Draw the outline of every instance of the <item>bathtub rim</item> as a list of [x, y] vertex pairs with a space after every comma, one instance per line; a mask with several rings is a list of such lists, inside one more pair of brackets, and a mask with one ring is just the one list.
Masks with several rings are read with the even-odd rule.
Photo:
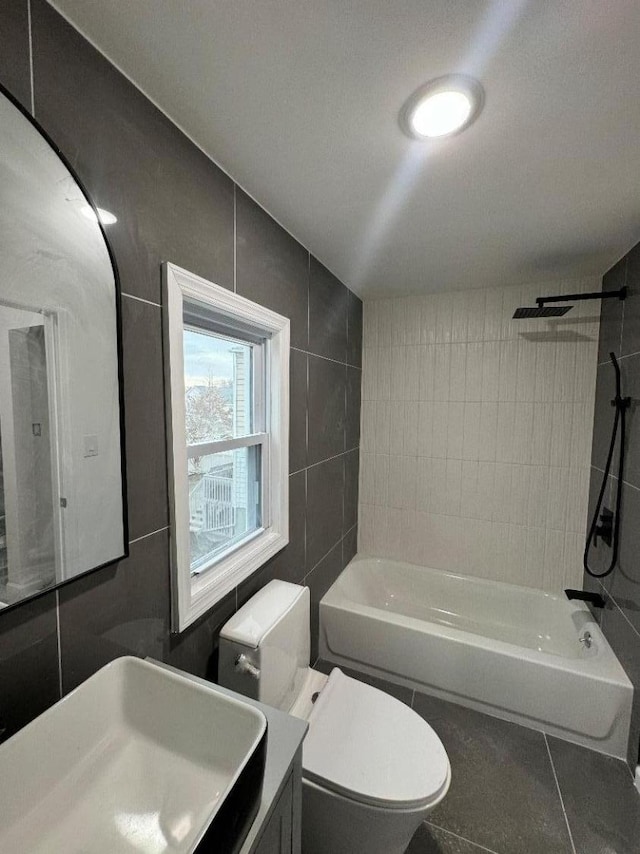
[[[609, 728], [601, 733], [596, 721], [585, 728], [585, 724], [565, 713], [558, 717], [552, 710], [553, 705], [546, 711], [521, 704], [514, 706], [505, 703], [506, 694], [499, 692], [492, 697], [484, 692], [466, 691], [462, 683], [424, 679], [425, 674], [419, 671], [412, 675], [406, 668], [393, 668], [393, 661], [369, 657], [366, 648], [369, 638], [375, 640], [375, 626], [367, 627], [367, 622], [377, 623], [379, 630], [386, 633], [385, 624], [397, 631], [413, 621], [409, 632], [433, 637], [438, 642], [451, 643], [453, 639], [444, 632], [445, 627], [429, 621], [395, 615], [397, 619], [381, 619], [388, 615], [384, 609], [364, 606], [345, 608], [346, 603], [333, 604], [330, 599], [343, 598], [341, 590], [336, 594], [340, 575], [320, 602], [319, 631], [319, 656], [328, 663], [344, 668], [357, 679], [358, 672], [406, 687], [416, 693], [434, 697], [537, 731], [627, 762], [634, 690], [633, 685], [604, 636], [601, 653], [587, 659], [562, 659], [556, 655], [538, 652], [457, 629], [448, 629], [456, 634], [458, 650], [452, 657], [463, 655], [465, 646], [472, 654], [501, 658], [506, 666], [512, 669], [523, 660], [523, 654], [528, 653], [526, 667], [539, 668], [550, 674], [540, 682], [543, 689], [546, 681], [562, 679], [564, 674], [573, 681], [579, 694], [568, 708], [577, 708], [592, 692], [610, 689], [613, 693], [610, 707]], [[333, 617], [339, 624], [349, 613], [356, 617], [361, 644], [340, 651], [329, 646], [328, 630]], [[601, 635], [601, 630], [584, 603], [565, 602], [562, 597], [546, 594], [561, 601], [563, 611], [585, 613]], [[359, 554], [347, 566], [341, 575], [357, 560], [372, 560], [382, 563], [399, 564], [420, 570], [417, 565]], [[407, 638], [403, 645], [410, 649], [414, 642]], [[585, 685], [586, 694], [579, 688], [580, 680]], [[423, 654], [428, 658], [431, 653], [426, 649]], [[405, 658], [405, 652], [395, 653]]]
[[[495, 652], [513, 659], [530, 661], [563, 672], [575, 674], [614, 686], [633, 689], [633, 684], [627, 675], [586, 603], [578, 600], [565, 600], [561, 596], [534, 588], [464, 575], [386, 558], [381, 558], [358, 553], [351, 559], [319, 602], [320, 611], [325, 607], [334, 608], [346, 613], [357, 612], [368, 618], [394, 624], [400, 623], [416, 631], [439, 636], [458, 645], [472, 645], [488, 652]], [[509, 590], [519, 591], [555, 600], [568, 615], [577, 614], [585, 618], [580, 630], [589, 630], [596, 643], [595, 650], [584, 655], [569, 657], [534, 649], [466, 630], [447, 626], [431, 621], [403, 615], [367, 604], [345, 599], [340, 587], [341, 577], [355, 564], [369, 561], [379, 564], [388, 564], [476, 582], [488, 587], [496, 585]]]

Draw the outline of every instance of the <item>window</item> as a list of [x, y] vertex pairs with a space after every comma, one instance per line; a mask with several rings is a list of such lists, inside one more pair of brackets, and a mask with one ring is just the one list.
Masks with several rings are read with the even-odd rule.
[[289, 320], [170, 264], [164, 266], [165, 285], [168, 422], [171, 430], [170, 463], [172, 531], [173, 623], [180, 632], [288, 543], [288, 474]]

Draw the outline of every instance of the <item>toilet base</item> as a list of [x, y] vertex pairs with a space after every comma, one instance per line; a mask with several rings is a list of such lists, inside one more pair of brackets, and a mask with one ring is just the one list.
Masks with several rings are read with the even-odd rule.
[[329, 791], [303, 778], [302, 837], [302, 854], [404, 854], [414, 834], [435, 804], [415, 810], [386, 810], [352, 801]]

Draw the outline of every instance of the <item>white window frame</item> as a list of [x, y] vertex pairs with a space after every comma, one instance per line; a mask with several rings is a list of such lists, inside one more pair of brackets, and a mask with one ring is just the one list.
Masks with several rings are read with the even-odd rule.
[[[182, 631], [206, 613], [214, 605], [285, 546], [289, 541], [288, 517], [289, 371], [290, 327], [289, 319], [170, 263], [163, 265], [165, 362], [171, 523], [172, 621], [174, 631]], [[190, 554], [189, 510], [183, 338], [185, 300], [206, 305], [214, 322], [227, 327], [244, 329], [249, 334], [267, 340], [260, 350], [264, 354], [265, 398], [261, 405], [264, 430], [238, 440], [229, 440], [229, 446], [261, 444], [262, 527], [225, 552], [205, 571], [192, 576]], [[204, 454], [225, 450], [225, 441], [203, 443]]]

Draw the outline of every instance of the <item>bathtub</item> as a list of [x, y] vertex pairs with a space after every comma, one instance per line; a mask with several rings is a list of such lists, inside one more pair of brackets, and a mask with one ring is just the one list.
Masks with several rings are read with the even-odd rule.
[[[351, 561], [320, 602], [320, 655], [331, 662], [350, 667], [562, 738], [626, 760], [633, 693], [633, 687], [586, 605], [534, 589], [453, 574], [400, 562], [358, 556]], [[590, 647], [579, 639], [590, 632]]]

